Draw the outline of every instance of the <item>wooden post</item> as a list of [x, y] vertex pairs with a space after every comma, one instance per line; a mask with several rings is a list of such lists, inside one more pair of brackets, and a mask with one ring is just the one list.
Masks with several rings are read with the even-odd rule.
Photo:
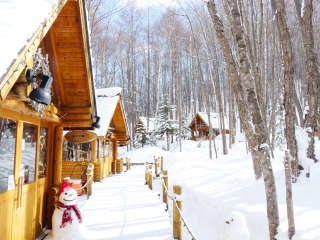
[[113, 170], [115, 174], [116, 172], [116, 168], [117, 152], [117, 140], [116, 138], [112, 138], [112, 142], [113, 150], [112, 148], [113, 153], [112, 153], [114, 164], [114, 168]]
[[92, 153], [91, 155], [92, 159], [92, 163], [95, 163], [96, 162], [97, 150], [97, 140], [93, 140], [91, 144]]
[[153, 182], [152, 184], [153, 179], [152, 174], [152, 164], [149, 164], [148, 169], [149, 167], [149, 172], [148, 170], [149, 175], [148, 180], [149, 178], [149, 188], [152, 190], [153, 185], [152, 187]]
[[92, 186], [94, 171], [94, 165], [93, 163], [89, 163], [87, 167], [87, 183], [88, 181], [87, 186], [87, 199], [89, 199], [89, 198], [92, 194]]
[[147, 186], [148, 182], [148, 168], [149, 162], [146, 162], [145, 165], [145, 183]]
[[59, 187], [61, 183], [62, 179], [62, 166], [63, 148], [63, 127], [59, 126], [57, 128], [56, 126], [55, 141], [55, 148], [54, 167], [54, 179], [53, 183], [57, 186]]
[[[176, 200], [173, 200], [173, 234], [174, 239], [182, 240], [182, 227], [180, 215], [175, 203], [174, 202]], [[175, 185], [173, 187], [173, 191], [175, 195], [178, 208], [179, 208], [181, 212], [182, 209], [182, 202], [180, 198], [181, 198], [182, 190], [181, 186]]]
[[168, 210], [168, 199], [166, 189], [168, 189], [168, 172], [167, 170], [163, 170], [163, 181], [164, 183], [162, 184], [163, 196], [163, 201], [166, 205]]
[[293, 239], [292, 238], [295, 233], [294, 213], [293, 209], [292, 192], [292, 183], [291, 168], [289, 159], [290, 159], [288, 151], [286, 151], [285, 154], [284, 162], [285, 172], [286, 193], [287, 212], [288, 224], [288, 235], [289, 239]]
[[163, 171], [163, 156], [161, 156], [161, 171]]
[[158, 171], [158, 159], [154, 159], [155, 173], [155, 174], [157, 178], [159, 176]]

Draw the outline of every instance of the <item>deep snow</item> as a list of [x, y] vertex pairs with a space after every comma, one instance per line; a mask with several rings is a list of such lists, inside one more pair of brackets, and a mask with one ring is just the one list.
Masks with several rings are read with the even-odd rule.
[[[246, 154], [246, 147], [244, 142], [238, 142], [233, 145], [228, 155], [223, 155], [219, 136], [216, 141], [218, 149], [218, 158], [208, 159], [208, 141], [201, 142], [183, 141], [183, 152], [178, 152], [178, 146], [172, 152], [168, 152], [156, 147], [146, 147], [124, 154], [132, 159], [132, 162], [152, 161], [153, 156], [164, 156], [165, 166], [169, 173], [169, 188], [172, 189], [172, 184], [180, 184], [183, 188], [183, 212], [194, 234], [201, 240], [236, 240], [240, 239], [263, 240], [268, 240], [268, 226], [266, 212], [266, 205], [263, 179], [255, 180], [252, 164], [251, 156]], [[293, 195], [296, 229], [294, 240], [320, 240], [320, 195], [317, 189], [320, 182], [320, 164], [310, 166], [311, 177], [306, 179], [304, 171], [297, 183], [293, 184]], [[282, 240], [288, 239], [287, 234], [287, 225], [286, 202], [283, 160], [284, 152], [278, 149], [272, 162], [276, 183], [279, 207], [280, 223], [278, 238]], [[320, 159], [320, 145], [317, 141], [316, 153]], [[304, 136], [301, 132], [299, 136]]]
[[[126, 152], [126, 148], [120, 149], [121, 157], [130, 157], [132, 163], [152, 162], [154, 157], [163, 156], [165, 168], [169, 173], [169, 190], [172, 190], [173, 184], [180, 184], [183, 189], [183, 214], [197, 240], [268, 240], [268, 226], [266, 212], [266, 204], [263, 179], [255, 180], [252, 165], [251, 156], [246, 153], [245, 142], [238, 142], [233, 145], [227, 156], [222, 154], [221, 140], [218, 136], [216, 143], [218, 150], [218, 158], [208, 159], [208, 142], [183, 141], [183, 151], [179, 152], [177, 146], [172, 146], [173, 151], [169, 152], [157, 147], [150, 146]], [[80, 202], [83, 213], [85, 239], [151, 240], [156, 239], [163, 240], [172, 239], [171, 233], [172, 229], [168, 219], [168, 213], [172, 218], [172, 201], [169, 201], [169, 210], [165, 213], [164, 206], [160, 203], [161, 195], [161, 182], [158, 178], [154, 184], [154, 190], [150, 191], [144, 184], [144, 166], [135, 166], [129, 172], [107, 178], [101, 183], [94, 183], [93, 196], [87, 201], [83, 199]], [[293, 184], [293, 195], [296, 230], [293, 240], [320, 240], [320, 234], [320, 195], [318, 189], [320, 177], [320, 164], [312, 164], [310, 168], [311, 177], [307, 178], [304, 171], [297, 183]], [[279, 207], [280, 223], [278, 240], [287, 240], [287, 223], [285, 185], [283, 161], [284, 151], [277, 150], [272, 161], [276, 183]], [[316, 151], [317, 157], [320, 158], [320, 145], [317, 140]], [[183, 240], [191, 240], [184, 229]], [[304, 136], [300, 131], [299, 145]]]

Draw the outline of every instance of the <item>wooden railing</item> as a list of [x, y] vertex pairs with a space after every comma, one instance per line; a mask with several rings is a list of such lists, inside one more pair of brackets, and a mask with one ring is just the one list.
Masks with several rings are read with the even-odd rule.
[[[153, 185], [153, 180], [160, 176], [159, 167], [159, 160], [160, 162], [160, 169], [162, 174], [161, 178], [162, 190], [162, 200], [167, 205], [166, 209], [169, 210], [168, 198], [172, 200], [173, 212], [172, 214], [173, 218], [173, 235], [174, 239], [182, 240], [182, 228], [184, 227], [191, 238], [191, 240], [198, 240], [192, 232], [190, 226], [187, 222], [186, 218], [183, 216], [182, 209], [182, 187], [179, 185], [173, 185], [173, 192], [170, 192], [168, 186], [168, 171], [163, 169], [163, 157], [157, 158], [154, 157], [154, 163], [146, 162], [145, 167], [145, 183], [152, 191]], [[153, 177], [153, 168], [154, 170], [154, 177]]]

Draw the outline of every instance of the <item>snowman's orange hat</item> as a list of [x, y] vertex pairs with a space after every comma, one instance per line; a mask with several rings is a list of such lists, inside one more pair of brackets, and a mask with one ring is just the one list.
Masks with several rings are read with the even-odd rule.
[[63, 180], [61, 184], [59, 195], [63, 192], [67, 191], [71, 189], [72, 189], [72, 188], [66, 180]]

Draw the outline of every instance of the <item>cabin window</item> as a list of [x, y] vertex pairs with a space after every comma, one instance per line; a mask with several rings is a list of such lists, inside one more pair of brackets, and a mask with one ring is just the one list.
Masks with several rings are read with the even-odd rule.
[[21, 176], [25, 177], [24, 178], [24, 182], [25, 184], [29, 183], [34, 182], [35, 176], [36, 151], [37, 139], [37, 126], [28, 123], [24, 123], [23, 126], [23, 136], [22, 140], [21, 159], [21, 163], [20, 170]]
[[38, 170], [38, 174], [39, 178], [45, 177], [47, 173], [47, 153], [48, 135], [48, 129], [40, 127], [40, 132], [39, 151], [39, 157]]
[[90, 155], [91, 151], [91, 144], [89, 143], [83, 143], [79, 144], [79, 156], [80, 154], [79, 159], [81, 161], [90, 161], [91, 159]]
[[16, 122], [5, 118], [0, 118], [0, 193], [5, 192], [13, 188], [14, 188], [14, 166], [15, 155], [16, 133]]
[[66, 141], [64, 143], [64, 149], [63, 156], [64, 161], [91, 161], [91, 143], [74, 143]]

